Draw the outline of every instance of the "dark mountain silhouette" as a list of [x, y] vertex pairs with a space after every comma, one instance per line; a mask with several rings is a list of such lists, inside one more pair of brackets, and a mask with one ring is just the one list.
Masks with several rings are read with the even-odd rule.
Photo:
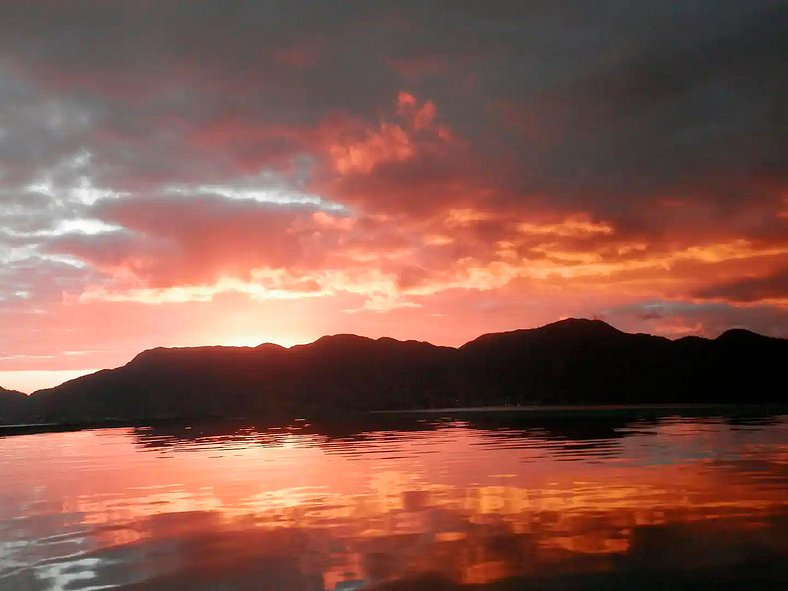
[[5, 389], [0, 386], [0, 424], [5, 423], [12, 423], [25, 414], [28, 408], [26, 395], [18, 391]]
[[458, 348], [440, 347], [423, 342], [341, 335], [323, 337], [311, 344], [285, 348], [268, 343], [255, 348], [208, 347], [173, 349], [158, 348], [143, 352], [123, 367], [98, 372], [22, 398], [22, 409], [0, 415], [5, 422], [31, 421], [60, 422], [143, 421], [212, 418], [308, 416], [377, 410], [524, 404], [736, 403], [786, 403], [784, 366], [788, 360], [788, 340], [766, 337], [742, 330], [730, 330], [714, 340], [693, 337], [674, 341], [645, 334], [626, 334], [599, 320], [569, 319], [535, 329], [484, 335]]

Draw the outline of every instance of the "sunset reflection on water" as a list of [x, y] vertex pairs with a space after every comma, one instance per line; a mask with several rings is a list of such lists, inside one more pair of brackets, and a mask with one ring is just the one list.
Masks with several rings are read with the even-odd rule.
[[467, 420], [387, 422], [373, 427], [344, 424], [311, 425], [301, 420], [284, 427], [225, 425], [163, 426], [0, 437], [0, 588], [18, 590], [157, 589], [269, 589], [273, 590], [603, 588], [665, 586], [721, 581], [731, 585], [781, 586], [787, 581], [783, 560], [788, 557], [788, 421], [785, 416], [754, 419], [667, 417], [652, 419], [599, 417], [527, 418], [480, 416]]

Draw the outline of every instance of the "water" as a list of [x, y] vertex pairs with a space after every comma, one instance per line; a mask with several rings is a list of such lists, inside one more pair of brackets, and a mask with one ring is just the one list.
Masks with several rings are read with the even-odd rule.
[[564, 416], [531, 414], [527, 416], [475, 415], [468, 419], [377, 418], [378, 425], [292, 423], [282, 427], [206, 425], [106, 429], [0, 437], [0, 590], [177, 589], [202, 590], [501, 589], [568, 589], [785, 588], [788, 581], [788, 415], [750, 418], [668, 416], [648, 419], [596, 413]]

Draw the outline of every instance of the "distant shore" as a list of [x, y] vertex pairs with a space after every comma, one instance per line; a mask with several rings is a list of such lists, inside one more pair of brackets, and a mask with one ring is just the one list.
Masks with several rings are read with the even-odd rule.
[[735, 409], [745, 407], [756, 407], [779, 406], [779, 405], [760, 404], [744, 405], [725, 403], [716, 404], [712, 403], [659, 403], [651, 404], [640, 403], [636, 404], [611, 404], [589, 405], [508, 405], [473, 407], [450, 407], [430, 409], [378, 410], [369, 412], [372, 414], [407, 414], [457, 412], [529, 412], [552, 411], [587, 411], [655, 409], [709, 409], [716, 408]]
[[[584, 416], [631, 415], [665, 416], [674, 412], [691, 416], [735, 416], [788, 414], [788, 404], [755, 403], [751, 404], [707, 403], [646, 404], [641, 403], [628, 405], [603, 404], [597, 405], [517, 405], [380, 410], [354, 413], [318, 413], [307, 420], [343, 421], [348, 420], [362, 421], [376, 417], [385, 418], [429, 416], [434, 419], [448, 418], [445, 415], [480, 415], [484, 414], [537, 415], [570, 419]], [[269, 424], [273, 426], [304, 419], [300, 417], [266, 416], [232, 417], [207, 417], [203, 416], [144, 420], [111, 419], [79, 423], [37, 423], [0, 425], [0, 438], [5, 436], [100, 429], [127, 428], [162, 425], [190, 425], [222, 423], [244, 425], [258, 425]]]

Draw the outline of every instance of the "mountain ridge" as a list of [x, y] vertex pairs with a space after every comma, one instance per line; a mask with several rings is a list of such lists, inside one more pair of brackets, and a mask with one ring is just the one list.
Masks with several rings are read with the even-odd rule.
[[0, 387], [0, 425], [4, 422], [13, 422], [7, 419], [12, 419], [15, 417], [25, 416], [28, 399], [28, 395], [21, 392]]
[[141, 352], [121, 367], [102, 370], [26, 396], [5, 394], [0, 399], [0, 423], [28, 421], [53, 422], [100, 422], [104, 420], [144, 420], [213, 418], [247, 416], [363, 412], [373, 410], [536, 404], [626, 404], [692, 402], [784, 402], [784, 395], [771, 385], [779, 384], [788, 354], [788, 341], [737, 329], [726, 331], [715, 339], [695, 338], [671, 340], [660, 336], [625, 333], [600, 320], [567, 319], [536, 328], [484, 334], [458, 347], [439, 346], [423, 341], [365, 337], [347, 334], [327, 335], [311, 343], [287, 348], [267, 342], [255, 347], [158, 347]]

